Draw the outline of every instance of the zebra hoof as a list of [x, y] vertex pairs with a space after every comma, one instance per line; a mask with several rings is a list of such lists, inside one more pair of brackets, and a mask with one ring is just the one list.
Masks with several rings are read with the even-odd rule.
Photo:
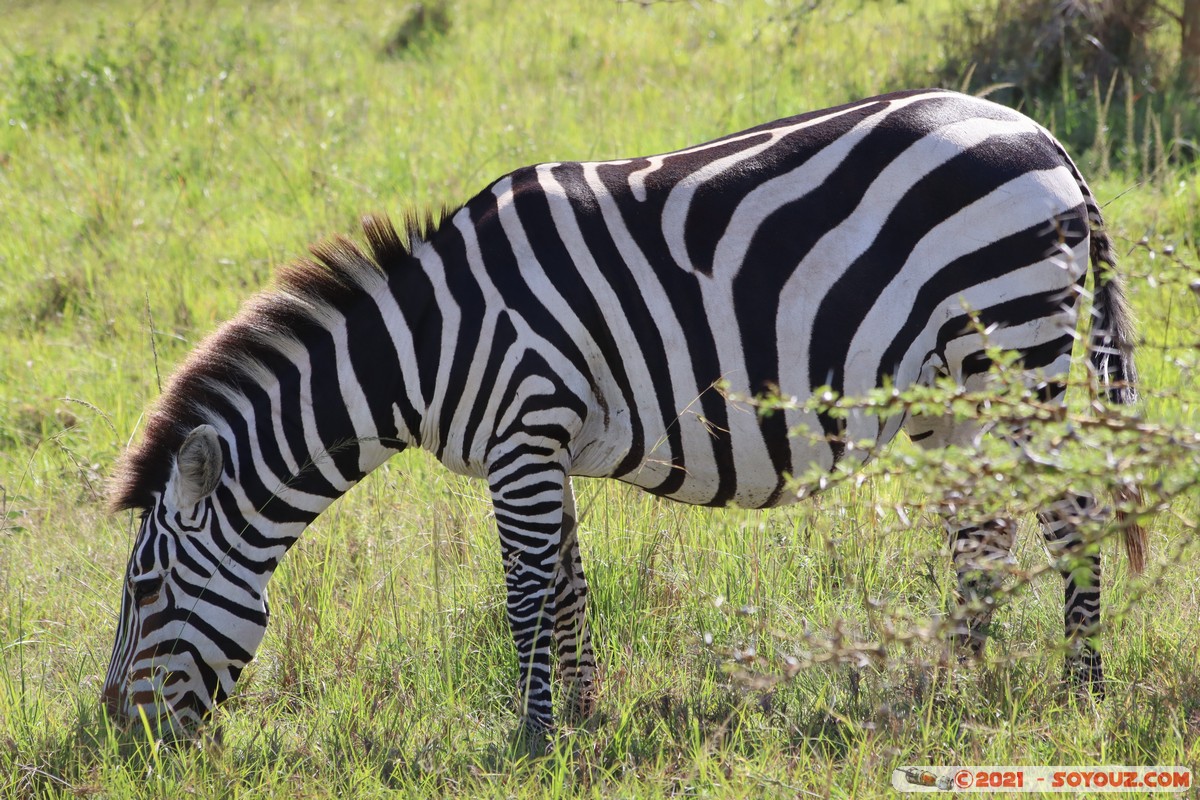
[[509, 738], [508, 742], [510, 755], [515, 758], [539, 758], [547, 755], [553, 750], [554, 736], [553, 724], [531, 719], [527, 717], [523, 719], [517, 728]]
[[1064, 682], [1078, 695], [1090, 694], [1096, 701], [1102, 701], [1105, 696], [1105, 683], [1103, 674], [1102, 661], [1100, 653], [1089, 647], [1083, 651], [1069, 655], [1064, 664]]
[[978, 662], [982, 657], [988, 636], [987, 627], [979, 625], [971, 625], [967, 631], [960, 630], [953, 635], [952, 642], [953, 652], [959, 664]]
[[594, 690], [585, 690], [580, 692], [567, 692], [564, 701], [564, 711], [562, 715], [564, 724], [576, 728], [588, 728], [597, 716], [597, 704]]

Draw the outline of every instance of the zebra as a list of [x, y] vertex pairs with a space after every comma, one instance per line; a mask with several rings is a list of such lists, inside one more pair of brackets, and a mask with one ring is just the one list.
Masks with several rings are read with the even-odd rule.
[[[1018, 357], [1022, 379], [1044, 401], [1062, 404], [1090, 256], [1094, 290], [1089, 363], [1110, 403], [1135, 404], [1134, 326], [1097, 201], [1060, 142], [1028, 117], [984, 99], [932, 88], [887, 94], [771, 122], [675, 152], [613, 161], [541, 163], [510, 172], [440, 219], [407, 217], [400, 232], [383, 216], [363, 217], [364, 248], [342, 236], [319, 242], [188, 355], [146, 418], [144, 434], [114, 469], [110, 508], [140, 513], [101, 701], [119, 718], [143, 713], [176, 731], [192, 729], [228, 694], [259, 646], [270, 616], [266, 584], [289, 547], [329, 504], [406, 446], [425, 448], [453, 472], [488, 480], [503, 562], [522, 731], [552, 732], [552, 654], [571, 719], [587, 718], [596, 703], [596, 675], [572, 477], [610, 477], [686, 504], [764, 508], [795, 501], [788, 476], [861, 463], [878, 447], [904, 432], [923, 447], [969, 444], [982, 434], [978, 423], [945, 414], [834, 415], [805, 403], [817, 389], [850, 398], [888, 384], [899, 389], [950, 379], [969, 389], [987, 386], [991, 347]], [[1092, 497], [1068, 491], [1038, 516], [1064, 579], [1068, 674], [1081, 685], [1102, 689], [1101, 656], [1092, 641], [1100, 619], [1100, 563], [1079, 532], [1079, 520], [1099, 509]], [[989, 580], [1012, 547], [1012, 526], [946, 516], [964, 622], [954, 636], [965, 654], [979, 651], [990, 615]], [[749, 400], [770, 388], [793, 400], [782, 414], [754, 414]], [[1146, 532], [1132, 517], [1122, 525], [1132, 566], [1143, 564]]]

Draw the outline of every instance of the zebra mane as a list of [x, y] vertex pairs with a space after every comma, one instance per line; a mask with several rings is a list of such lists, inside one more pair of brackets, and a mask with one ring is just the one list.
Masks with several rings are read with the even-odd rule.
[[229, 404], [222, 399], [240, 393], [248, 383], [258, 384], [266, 364], [288, 350], [308, 327], [319, 326], [368, 292], [386, 285], [388, 275], [412, 263], [412, 244], [427, 241], [453, 212], [445, 209], [441, 215], [407, 216], [403, 219], [404, 240], [385, 215], [366, 215], [361, 222], [370, 255], [342, 235], [309, 246], [313, 259], [299, 259], [279, 270], [274, 285], [248, 298], [236, 315], [202, 340], [178, 367], [147, 417], [141, 442], [126, 449], [109, 481], [108, 504], [110, 511], [152, 508], [155, 494], [164, 487], [179, 448], [190, 431], [212, 418], [214, 408]]

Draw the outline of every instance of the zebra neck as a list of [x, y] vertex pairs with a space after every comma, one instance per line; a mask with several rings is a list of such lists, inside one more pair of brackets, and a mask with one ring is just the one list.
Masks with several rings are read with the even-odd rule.
[[265, 364], [250, 390], [241, 394], [221, 416], [229, 434], [238, 490], [242, 493], [238, 503], [250, 526], [275, 529], [271, 535], [293, 537], [334, 501], [392, 456], [417, 441], [426, 410], [421, 400], [412, 341], [421, 310], [406, 302], [403, 310], [391, 285], [381, 281], [379, 285], [366, 287], [351, 300], [322, 310], [290, 339], [275, 344], [279, 357]]

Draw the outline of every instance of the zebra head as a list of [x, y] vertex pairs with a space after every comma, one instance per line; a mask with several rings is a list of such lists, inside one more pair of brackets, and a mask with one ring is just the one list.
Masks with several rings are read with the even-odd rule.
[[263, 637], [269, 615], [265, 587], [271, 570], [258, 574], [228, 556], [240, 537], [216, 501], [224, 477], [222, 442], [215, 428], [206, 424], [195, 428], [180, 445], [165, 485], [144, 512], [127, 569], [117, 633], [101, 697], [111, 714], [120, 719], [138, 719], [142, 711], [148, 720], [177, 735], [200, 722], [214, 706], [230, 693], [242, 669], [252, 658]]

